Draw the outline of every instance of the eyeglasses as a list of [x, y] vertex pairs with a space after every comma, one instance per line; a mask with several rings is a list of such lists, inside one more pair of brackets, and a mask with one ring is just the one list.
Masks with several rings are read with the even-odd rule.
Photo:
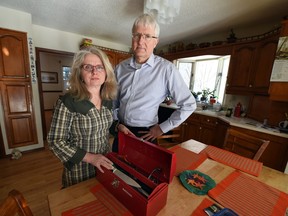
[[152, 38], [156, 39], [159, 37], [149, 35], [149, 34], [138, 33], [134, 33], [133, 35], [132, 33], [132, 39], [135, 41], [139, 41], [141, 37], [141, 35], [143, 39], [148, 42], [152, 39], [154, 39]]
[[95, 71], [98, 72], [104, 72], [105, 70], [105, 68], [103, 66], [99, 65], [94, 66], [89, 64], [84, 64], [80, 67], [82, 68], [86, 71], [91, 73]]

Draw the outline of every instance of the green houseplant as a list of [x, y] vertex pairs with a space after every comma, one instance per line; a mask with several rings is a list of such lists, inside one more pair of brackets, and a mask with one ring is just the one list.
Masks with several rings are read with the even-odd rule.
[[197, 102], [198, 100], [198, 96], [202, 94], [201, 93], [200, 91], [196, 92], [192, 91], [191, 92]]
[[215, 95], [215, 91], [217, 90], [212, 90], [211, 92], [209, 88], [206, 89], [203, 89], [202, 91], [200, 100], [204, 102], [208, 102], [207, 101], [209, 97], [209, 96], [213, 98], [217, 97]]

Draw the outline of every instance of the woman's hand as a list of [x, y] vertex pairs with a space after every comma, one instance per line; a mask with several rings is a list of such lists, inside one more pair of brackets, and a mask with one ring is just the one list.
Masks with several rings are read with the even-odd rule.
[[108, 158], [101, 154], [97, 154], [89, 153], [87, 152], [83, 159], [83, 161], [89, 163], [98, 168], [100, 172], [104, 173], [103, 169], [101, 168], [102, 166], [109, 170], [112, 170], [113, 168], [113, 162], [108, 159]]
[[130, 134], [135, 136], [125, 125], [121, 124], [119, 124], [117, 129], [119, 130], [117, 131], [120, 131], [127, 135], [128, 134]]

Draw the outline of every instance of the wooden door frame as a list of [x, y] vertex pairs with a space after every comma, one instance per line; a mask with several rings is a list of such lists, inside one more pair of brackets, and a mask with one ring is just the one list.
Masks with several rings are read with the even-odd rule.
[[42, 130], [43, 135], [43, 139], [45, 142], [47, 135], [46, 130], [47, 130], [45, 122], [45, 114], [43, 94], [42, 84], [41, 75], [41, 68], [40, 53], [46, 53], [59, 55], [64, 56], [73, 57], [74, 55], [74, 53], [56, 50], [49, 49], [43, 48], [35, 47], [36, 59], [36, 65], [37, 77], [39, 93], [40, 110], [41, 114]]

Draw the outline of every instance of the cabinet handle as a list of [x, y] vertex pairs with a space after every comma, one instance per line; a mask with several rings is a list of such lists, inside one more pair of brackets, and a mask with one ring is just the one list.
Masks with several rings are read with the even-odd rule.
[[251, 89], [252, 85], [252, 84], [250, 84], [249, 86]]
[[210, 119], [207, 119], [207, 122], [210, 122]]
[[203, 127], [199, 127], [200, 131], [202, 128]]

